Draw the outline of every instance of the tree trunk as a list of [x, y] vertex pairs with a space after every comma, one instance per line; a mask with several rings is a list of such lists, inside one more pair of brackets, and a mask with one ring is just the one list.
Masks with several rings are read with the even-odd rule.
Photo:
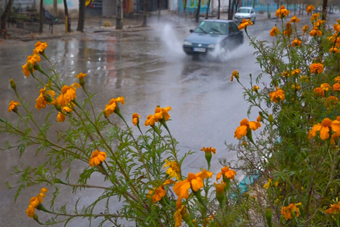
[[187, 19], [186, 10], [187, 4], [187, 0], [183, 0], [184, 4], [184, 15], [185, 19]]
[[147, 0], [144, 0], [144, 9], [143, 20], [142, 27], [146, 27], [147, 25]]
[[230, 19], [231, 11], [231, 3], [232, 5], [231, 0], [229, 0], [228, 5], [228, 20], [230, 20], [229, 17]]
[[43, 4], [43, 0], [40, 0], [40, 13], [39, 28], [39, 33], [42, 33], [43, 31], [44, 14]]
[[70, 20], [68, 13], [68, 8], [66, 0], [63, 0], [64, 5], [65, 17], [65, 31], [66, 33], [71, 31], [71, 27]]
[[53, 13], [54, 17], [57, 17], [58, 15], [58, 4], [57, 0], [53, 0]]
[[253, 0], [253, 7], [255, 10], [255, 1], [257, 0]]
[[79, 11], [77, 31], [83, 32], [84, 28], [85, 18], [85, 0], [80, 0], [79, 3]]
[[6, 29], [6, 23], [10, 15], [11, 10], [14, 0], [9, 0], [9, 2], [7, 4], [3, 13], [3, 15], [0, 15], [1, 17], [1, 23], [0, 30], [0, 34], [3, 34], [5, 39], [6, 37], [7, 32]]
[[217, 19], [220, 19], [220, 0], [218, 0], [218, 8], [217, 15]]
[[116, 0], [116, 15], [117, 13], [116, 18], [116, 29], [122, 29], [123, 27], [123, 20], [122, 22], [123, 18], [123, 3], [122, 5], [123, 0]]
[[[232, 6], [231, 11], [230, 20], [234, 19], [233, 18], [234, 12], [235, 3], [235, 0], [232, 1]], [[229, 18], [229, 15], [228, 16]]]
[[322, 16], [322, 20], [326, 20], [327, 8], [327, 1], [329, 0], [323, 0]]
[[199, 18], [201, 5], [201, 0], [198, 1], [198, 6], [196, 14], [195, 21], [197, 24], [199, 22]]
[[208, 17], [210, 5], [211, 0], [208, 0], [207, 5], [206, 15], [205, 19], [208, 19]]

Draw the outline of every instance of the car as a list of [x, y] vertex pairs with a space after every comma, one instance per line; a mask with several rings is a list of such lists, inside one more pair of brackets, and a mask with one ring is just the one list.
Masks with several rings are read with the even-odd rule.
[[237, 25], [231, 20], [217, 20], [209, 19], [201, 22], [194, 30], [190, 30], [191, 34], [185, 38], [183, 45], [183, 49], [186, 54], [195, 56], [200, 55], [206, 55], [209, 53], [218, 53], [218, 55], [225, 55], [228, 51], [232, 50], [237, 47], [243, 43], [243, 31], [239, 30]]
[[234, 22], [238, 24], [242, 22], [243, 19], [249, 19], [251, 20], [253, 24], [255, 24], [256, 18], [256, 13], [253, 7], [240, 7], [237, 11], [235, 15], [234, 16]]

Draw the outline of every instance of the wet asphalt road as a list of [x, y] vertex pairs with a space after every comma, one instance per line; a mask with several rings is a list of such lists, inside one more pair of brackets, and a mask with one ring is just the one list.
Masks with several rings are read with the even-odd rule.
[[[216, 148], [217, 152], [212, 161], [212, 171], [216, 173], [221, 167], [217, 159], [223, 157], [230, 161], [236, 158], [235, 154], [226, 152], [225, 142], [234, 143], [238, 142], [234, 137], [234, 131], [242, 119], [247, 117], [247, 103], [243, 100], [242, 89], [236, 81], [231, 82], [230, 77], [233, 70], [239, 70], [242, 83], [249, 86], [249, 73], [256, 75], [261, 73], [247, 39], [243, 45], [233, 52], [222, 62], [201, 59], [193, 61], [190, 57], [185, 56], [181, 48], [184, 37], [189, 34], [190, 26], [178, 28], [172, 28], [167, 25], [163, 25], [157, 30], [127, 33], [121, 37], [115, 37], [105, 33], [81, 36], [69, 39], [47, 40], [49, 46], [46, 53], [57, 66], [62, 79], [68, 84], [76, 82], [74, 75], [80, 72], [87, 73], [86, 86], [93, 93], [98, 93], [93, 102], [97, 112], [101, 112], [112, 97], [125, 96], [126, 103], [120, 110], [127, 119], [131, 119], [132, 113], [138, 112], [141, 117], [142, 131], [147, 129], [143, 124], [147, 115], [152, 114], [156, 106], [171, 106], [171, 120], [168, 125], [173, 135], [179, 142], [180, 155], [189, 150], [198, 151], [183, 163], [184, 173], [197, 172], [201, 168], [207, 168], [203, 152], [199, 152], [203, 146]], [[7, 112], [8, 104], [15, 96], [9, 85], [9, 79], [15, 79], [18, 90], [25, 100], [31, 103], [30, 107], [37, 119], [41, 119], [47, 114], [47, 110], [35, 111], [34, 105], [39, 93], [37, 86], [32, 77], [24, 78], [20, 66], [25, 63], [26, 56], [31, 54], [35, 42], [12, 42], [6, 45], [0, 44], [0, 70], [1, 74], [0, 93], [0, 116], [12, 121], [16, 119], [15, 114]], [[14, 165], [19, 165], [23, 161], [27, 164], [33, 164], [39, 163], [40, 157], [34, 157], [35, 151], [27, 151], [20, 160], [17, 150], [0, 152], [0, 226], [38, 226], [33, 220], [28, 218], [25, 213], [30, 197], [36, 195], [41, 186], [26, 189], [14, 204], [14, 189], [8, 190], [3, 183], [8, 180], [15, 187], [18, 177], [10, 175]], [[277, 21], [257, 21], [255, 25], [249, 29], [250, 35], [255, 35], [263, 39], [270, 39], [269, 32]], [[64, 198], [56, 202], [61, 205], [68, 201], [70, 210], [77, 198], [72, 196], [70, 188], [62, 188], [61, 193]], [[89, 190], [80, 194], [84, 203], [91, 201], [98, 196], [95, 190]], [[79, 220], [70, 222], [70, 226], [87, 226], [87, 220]], [[16, 140], [2, 134], [0, 141], [2, 147], [6, 139]], [[258, 111], [253, 111], [250, 116], [250, 120], [255, 120], [258, 115]], [[102, 184], [101, 177], [92, 180], [91, 184]], [[80, 164], [73, 169], [76, 177], [77, 170], [85, 167]], [[39, 219], [47, 220], [47, 215], [39, 213]], [[83, 98], [83, 94], [77, 93], [79, 101]], [[268, 79], [263, 77], [262, 82], [267, 83]], [[55, 120], [57, 112], [50, 118]], [[52, 190], [46, 197], [52, 197]], [[97, 226], [95, 221], [92, 226]]]

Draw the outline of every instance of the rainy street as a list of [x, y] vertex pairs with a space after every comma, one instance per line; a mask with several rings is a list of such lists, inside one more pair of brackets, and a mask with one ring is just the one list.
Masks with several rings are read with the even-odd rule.
[[[202, 58], [196, 59], [186, 56], [182, 49], [183, 41], [193, 26], [184, 25], [174, 26], [167, 24], [160, 24], [159, 28], [145, 31], [119, 33], [101, 32], [68, 38], [45, 40], [48, 44], [46, 54], [56, 66], [62, 80], [68, 85], [78, 81], [74, 74], [87, 73], [85, 78], [87, 90], [96, 94], [93, 100], [96, 112], [101, 112], [110, 99], [121, 96], [125, 97], [125, 105], [121, 105], [121, 113], [130, 121], [132, 113], [137, 112], [141, 117], [141, 129], [146, 132], [144, 121], [149, 114], [153, 114], [157, 104], [162, 107], [171, 106], [171, 120], [168, 125], [173, 136], [178, 141], [179, 157], [189, 150], [197, 152], [189, 157], [183, 163], [183, 173], [196, 172], [207, 164], [200, 149], [204, 147], [215, 147], [218, 153], [213, 157], [211, 171], [216, 172], [221, 169], [218, 159], [224, 157], [227, 161], [236, 160], [236, 154], [227, 152], [225, 143], [239, 143], [234, 137], [234, 132], [243, 118], [255, 120], [258, 115], [257, 109], [247, 116], [248, 104], [243, 100], [242, 87], [235, 81], [229, 81], [233, 70], [239, 70], [240, 79], [245, 86], [249, 86], [250, 74], [255, 77], [261, 72], [247, 38], [244, 33], [244, 44], [232, 52], [222, 61]], [[0, 42], [0, 70], [1, 74], [0, 93], [1, 117], [16, 122], [16, 115], [7, 112], [8, 102], [17, 99], [9, 84], [10, 79], [14, 79], [19, 93], [29, 105], [40, 125], [49, 111], [45, 109], [38, 111], [34, 108], [35, 100], [39, 94], [39, 88], [32, 77], [25, 78], [20, 67], [26, 62], [26, 56], [31, 55], [35, 41], [24, 42], [12, 41], [5, 45]], [[15, 166], [22, 163], [35, 165], [39, 163], [39, 157], [35, 155], [35, 151], [27, 151], [20, 160], [17, 150], [14, 149], [0, 152], [0, 200], [0, 226], [39, 226], [35, 222], [27, 217], [25, 212], [29, 199], [41, 186], [36, 186], [23, 190], [16, 203], [14, 203], [15, 188], [9, 191], [4, 184], [7, 180], [15, 187], [18, 178], [10, 174]], [[256, 21], [254, 26], [249, 28], [249, 35], [270, 41], [269, 30], [280, 21], [274, 20]], [[63, 204], [69, 200], [71, 210], [77, 198], [71, 199], [71, 189], [62, 188], [60, 199], [56, 204]], [[83, 202], [90, 201], [97, 197], [96, 190], [90, 190], [82, 195]], [[17, 141], [2, 133], [0, 144], [2, 148], [6, 140]], [[87, 226], [79, 224], [88, 222], [84, 219], [79, 222], [71, 221], [69, 226]], [[269, 79], [264, 76], [259, 85], [260, 89]], [[81, 101], [85, 95], [77, 92], [77, 99]], [[51, 116], [51, 121], [56, 120], [57, 112]], [[42, 66], [47, 69], [48, 64], [43, 62]], [[242, 173], [238, 173], [238, 179], [242, 178]], [[112, 121], [119, 121], [112, 115]], [[48, 215], [39, 218], [47, 220]], [[39, 78], [46, 79], [41, 74]], [[80, 165], [75, 169], [84, 167]], [[102, 180], [97, 180], [99, 185]]]

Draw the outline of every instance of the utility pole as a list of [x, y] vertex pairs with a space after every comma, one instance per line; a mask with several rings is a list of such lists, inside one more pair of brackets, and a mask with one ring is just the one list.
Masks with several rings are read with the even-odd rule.
[[123, 4], [123, 0], [117, 0], [116, 3], [116, 14], [117, 12], [116, 19], [116, 29], [122, 29], [123, 27], [123, 10], [122, 8]]

